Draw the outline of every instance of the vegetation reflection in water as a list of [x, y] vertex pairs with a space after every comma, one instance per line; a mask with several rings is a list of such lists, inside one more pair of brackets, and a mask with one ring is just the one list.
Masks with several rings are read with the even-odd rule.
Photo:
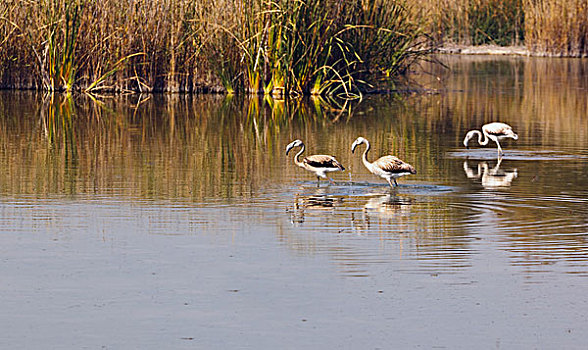
[[[563, 271], [577, 273], [588, 264], [586, 210], [587, 152], [588, 120], [583, 116], [588, 107], [586, 77], [586, 61], [551, 61], [523, 58], [447, 58], [452, 73], [431, 71], [444, 79], [421, 84], [445, 89], [444, 94], [398, 98], [386, 96], [367, 97], [361, 104], [334, 108], [316, 99], [291, 104], [281, 100], [212, 96], [152, 95], [96, 100], [83, 96], [69, 98], [21, 93], [0, 93], [0, 192], [10, 198], [69, 196], [75, 198], [98, 195], [136, 202], [177, 203], [196, 212], [164, 218], [168, 220], [193, 220], [195, 227], [204, 227], [212, 221], [232, 221], [277, 226], [279, 240], [295, 251], [328, 253], [351, 274], [361, 275], [365, 265], [411, 255], [438, 270], [439, 264], [453, 268], [470, 266], [473, 255], [496, 246], [509, 252], [512, 263], [533, 271], [555, 268], [554, 262], [564, 260]], [[395, 191], [366, 171], [359, 157], [351, 154], [350, 145], [357, 136], [366, 136], [380, 154], [391, 153], [412, 164], [419, 173], [403, 180]], [[297, 168], [284, 153], [286, 144], [298, 137], [306, 143], [309, 153], [332, 153], [348, 170], [333, 176], [338, 185], [317, 188], [314, 176]], [[507, 121], [521, 137], [515, 142], [507, 142], [503, 159], [497, 161], [495, 147], [465, 150], [461, 142], [466, 131], [495, 120]], [[481, 236], [494, 244], [483, 248], [477, 243]], [[355, 238], [373, 236], [381, 239], [358, 242]], [[224, 205], [223, 210], [211, 210], [217, 204]], [[375, 251], [373, 243], [386, 247]]]
[[[298, 134], [308, 141], [309, 148], [325, 147], [348, 151], [350, 141], [357, 133], [346, 126], [355, 118], [339, 108], [326, 109], [319, 100], [288, 104], [279, 100], [208, 96], [189, 97], [177, 95], [156, 95], [146, 98], [133, 96], [97, 102], [83, 95], [74, 99], [58, 95], [48, 97], [26, 93], [17, 93], [20, 103], [7, 103], [15, 94], [11, 93], [3, 103], [1, 137], [5, 147], [4, 168], [4, 190], [12, 194], [52, 194], [115, 193], [139, 197], [182, 198], [186, 199], [225, 198], [245, 196], [270, 178], [286, 180], [297, 176], [298, 171], [292, 168], [284, 154], [284, 142]], [[398, 149], [408, 149], [409, 138], [398, 138]], [[26, 179], [24, 184], [9, 185], [11, 180]], [[379, 120], [374, 125], [390, 125], [390, 120]], [[65, 187], [66, 177], [75, 182]]]

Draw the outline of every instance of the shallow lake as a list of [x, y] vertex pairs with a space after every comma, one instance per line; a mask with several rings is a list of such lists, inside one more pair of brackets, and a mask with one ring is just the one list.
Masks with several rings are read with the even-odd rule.
[[[361, 103], [339, 106], [314, 99], [293, 105], [273, 100], [250, 100], [236, 97], [163, 95], [90, 98], [7, 92], [0, 93], [0, 297], [1, 348], [271, 349], [514, 348], [585, 348], [588, 321], [588, 60], [441, 56], [448, 69], [426, 67], [415, 86], [440, 92], [401, 97], [368, 96]], [[415, 166], [417, 174], [400, 178], [396, 189], [367, 171], [361, 161], [362, 145], [352, 155], [350, 146], [359, 135], [371, 141], [370, 161], [388, 153]], [[285, 146], [296, 138], [305, 141], [307, 154], [334, 154], [347, 171], [331, 174], [333, 185], [294, 165], [293, 152], [285, 156]], [[520, 138], [501, 142], [505, 155], [498, 160], [496, 145], [464, 147], [462, 141], [467, 131], [497, 120], [510, 124]]]

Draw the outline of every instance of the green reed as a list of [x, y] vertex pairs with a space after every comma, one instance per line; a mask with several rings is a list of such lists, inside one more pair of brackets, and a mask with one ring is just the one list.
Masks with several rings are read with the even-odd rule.
[[[5, 69], [2, 75], [13, 74], [26, 74], [27, 67], [32, 69], [29, 74], [34, 76], [28, 79], [35, 79], [37, 85], [48, 91], [70, 91], [75, 82], [79, 62], [76, 56], [76, 49], [78, 42], [78, 35], [81, 24], [81, 16], [84, 6], [84, 1], [76, 0], [60, 0], [62, 1], [16, 2], [9, 1], [3, 4], [4, 8], [0, 8], [4, 25], [2, 43], [2, 62]], [[10, 70], [15, 62], [20, 67], [15, 71]], [[23, 17], [10, 18], [18, 11]]]
[[524, 19], [522, 5], [522, 0], [493, 0], [491, 1], [480, 1], [476, 3], [470, 3], [468, 10], [470, 26], [468, 29], [472, 44], [477, 45], [491, 43], [491, 44], [508, 45], [519, 44], [523, 36], [524, 25], [523, 23]]
[[409, 16], [405, 8], [398, 2], [377, 0], [340, 2], [331, 0], [308, 2], [283, 0], [278, 2], [256, 1], [258, 10], [253, 10], [247, 20], [256, 25], [248, 25], [245, 38], [254, 38], [245, 42], [253, 44], [245, 57], [250, 58], [248, 65], [249, 86], [254, 90], [261, 90], [274, 96], [308, 94], [353, 97], [369, 89], [382, 78], [393, 79], [430, 48], [427, 36]]

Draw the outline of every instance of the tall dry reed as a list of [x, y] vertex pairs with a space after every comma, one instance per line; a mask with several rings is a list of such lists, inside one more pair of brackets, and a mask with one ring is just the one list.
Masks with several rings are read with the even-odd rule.
[[472, 45], [492, 44], [503, 45], [516, 45], [522, 43], [524, 27], [524, 16], [522, 4], [522, 0], [418, 0], [413, 13], [427, 19], [426, 27], [435, 38], [442, 42]]
[[490, 44], [505, 45], [525, 45], [534, 55], [567, 56], [588, 56], [588, 2], [584, 0], [417, 0], [412, 12], [413, 16], [418, 16], [426, 19], [425, 28], [439, 43], [446, 43], [472, 45]]
[[527, 46], [535, 52], [540, 54], [560, 56], [588, 56], [588, 2], [585, 0], [524, 0], [526, 21], [525, 24], [525, 34]]

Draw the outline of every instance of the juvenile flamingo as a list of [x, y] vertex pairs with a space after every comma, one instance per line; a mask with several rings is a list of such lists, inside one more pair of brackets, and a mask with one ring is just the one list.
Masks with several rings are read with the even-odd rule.
[[337, 161], [334, 156], [326, 155], [312, 155], [304, 157], [302, 161], [299, 161], [299, 157], [305, 150], [305, 146], [303, 142], [297, 139], [286, 146], [286, 156], [292, 148], [297, 147], [301, 147], [301, 148], [294, 158], [294, 163], [298, 166], [314, 173], [317, 177], [317, 186], [319, 186], [321, 177], [326, 178], [333, 184], [335, 184], [333, 180], [325, 174], [329, 172], [344, 171], [345, 169], [342, 164]]
[[[514, 133], [511, 126], [507, 124], [499, 122], [491, 122], [493, 123], [486, 124], [482, 126], [482, 132], [477, 130], [472, 130], [467, 133], [463, 141], [464, 146], [469, 149], [468, 143], [470, 139], [474, 137], [474, 135], [478, 134], [478, 141], [479, 145], [484, 146], [488, 144], [489, 140], [496, 142], [498, 149], [498, 156], [504, 154], [498, 141], [507, 138], [518, 139], [518, 135]], [[482, 134], [483, 133], [484, 139], [482, 142]]]
[[394, 156], [388, 155], [382, 157], [373, 162], [369, 162], [367, 159], [367, 154], [370, 149], [369, 141], [362, 137], [358, 137], [354, 142], [351, 149], [353, 154], [356, 147], [362, 143], [366, 144], [366, 148], [363, 154], [362, 159], [364, 165], [370, 172], [387, 180], [391, 187], [398, 186], [396, 179], [399, 177], [412, 174], [416, 174], [416, 171], [413, 166], [405, 162]]

